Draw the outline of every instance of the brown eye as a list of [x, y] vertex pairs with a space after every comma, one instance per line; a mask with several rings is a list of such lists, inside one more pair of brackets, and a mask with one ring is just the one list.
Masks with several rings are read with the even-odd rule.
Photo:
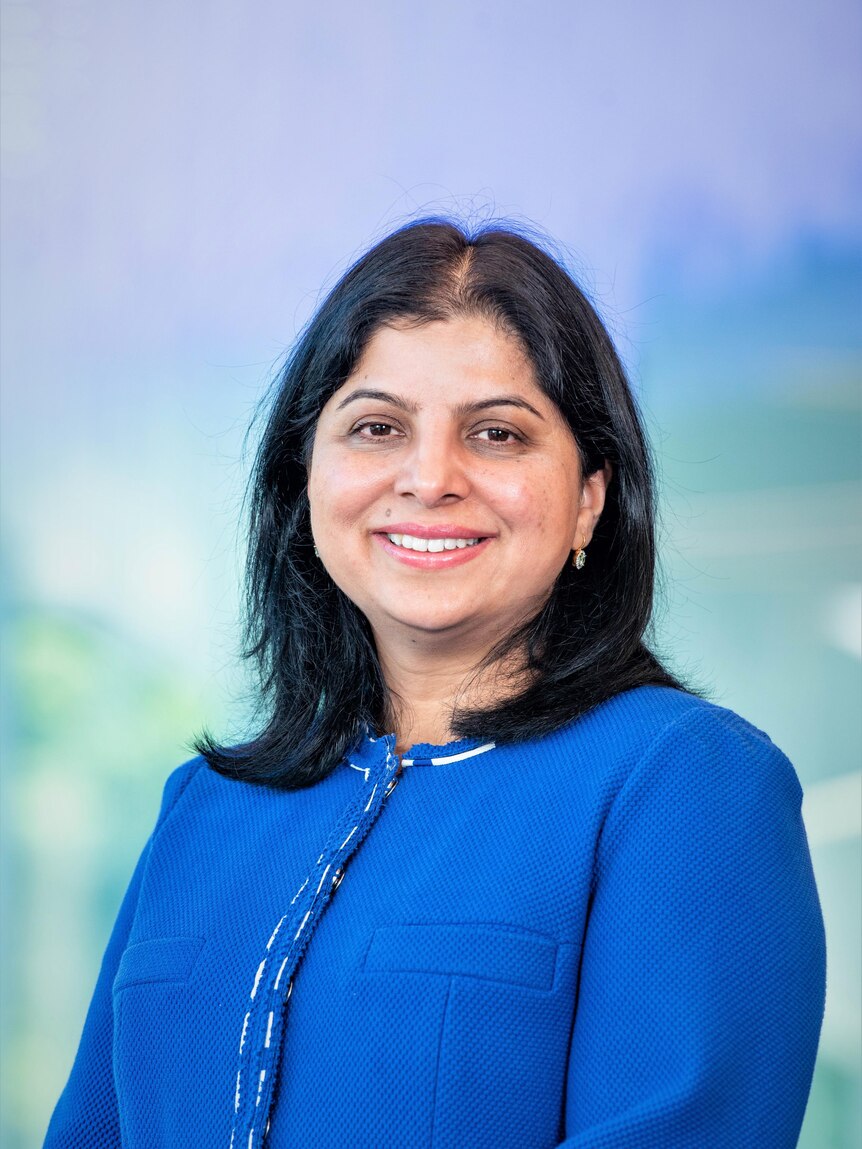
[[375, 437], [379, 438], [390, 437], [394, 429], [392, 425], [381, 422], [371, 422], [362, 424], [354, 428], [352, 433], [361, 437]]
[[477, 434], [479, 436], [488, 436], [484, 441], [501, 445], [509, 445], [520, 440], [519, 436], [509, 429], [498, 427], [492, 427], [480, 430]]

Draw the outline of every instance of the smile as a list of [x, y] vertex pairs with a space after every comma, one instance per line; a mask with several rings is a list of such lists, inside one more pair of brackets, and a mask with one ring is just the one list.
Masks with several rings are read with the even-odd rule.
[[494, 536], [454, 535], [450, 537], [423, 537], [406, 533], [377, 531], [372, 534], [385, 553], [401, 565], [420, 571], [447, 570], [478, 558], [494, 540]]
[[386, 536], [395, 546], [418, 552], [427, 552], [436, 553], [475, 546], [482, 540], [478, 537], [472, 538], [422, 538], [406, 534], [387, 534]]

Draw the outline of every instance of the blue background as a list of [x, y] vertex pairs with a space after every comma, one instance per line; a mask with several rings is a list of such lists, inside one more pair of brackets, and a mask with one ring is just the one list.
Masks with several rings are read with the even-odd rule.
[[475, 222], [501, 216], [543, 228], [594, 298], [627, 362], [659, 461], [662, 509], [658, 647], [677, 667], [769, 733], [794, 761], [806, 792], [804, 810], [828, 933], [828, 1006], [802, 1147], [854, 1147], [862, 1134], [860, 1095], [860, 802], [860, 310], [862, 278], [860, 9], [849, 1], [693, 3], [440, 2], [425, 7], [387, 2], [324, 5], [7, 0], [3, 14], [2, 372], [2, 856], [3, 886], [2, 1145], [36, 1146], [68, 1070], [113, 914], [156, 813], [162, 782], [204, 722], [225, 738], [242, 731], [251, 689], [236, 664], [242, 492], [253, 446], [243, 435], [274, 366], [326, 290], [369, 243], [416, 213], [448, 212]]

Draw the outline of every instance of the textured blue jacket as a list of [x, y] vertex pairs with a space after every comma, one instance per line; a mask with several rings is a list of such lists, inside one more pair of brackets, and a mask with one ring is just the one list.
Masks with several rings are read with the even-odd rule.
[[52, 1149], [181, 1147], [311, 1149], [782, 1149], [796, 1145], [810, 1085], [824, 1007], [825, 953], [823, 923], [800, 811], [801, 790], [794, 768], [766, 735], [732, 712], [670, 688], [644, 686], [615, 697], [551, 736], [523, 745], [416, 747], [399, 764], [391, 737], [364, 740], [329, 777], [306, 790], [283, 792], [224, 779], [195, 758], [168, 779], [158, 822], [137, 866], [110, 940], [69, 1082], [55, 1109], [45, 1144]]

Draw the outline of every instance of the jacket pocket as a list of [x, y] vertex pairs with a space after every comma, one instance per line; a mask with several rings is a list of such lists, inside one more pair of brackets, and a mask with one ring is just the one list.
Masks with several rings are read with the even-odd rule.
[[474, 978], [547, 992], [553, 989], [556, 974], [558, 945], [554, 940], [544, 935], [518, 927], [489, 923], [403, 923], [378, 926], [374, 931], [364, 958], [363, 969], [367, 972], [434, 974]]
[[188, 1139], [189, 1110], [199, 1109], [202, 1086], [193, 1075], [206, 1076], [202, 1064], [212, 1063], [206, 1040], [201, 1040], [202, 1025], [201, 1006], [207, 995], [196, 992], [190, 980], [205, 943], [201, 937], [167, 937], [142, 940], [129, 945], [122, 955], [113, 986], [113, 1068], [120, 1123], [120, 1143], [129, 1149], [165, 1149], [169, 1146], [216, 1143], [202, 1134]]
[[184, 982], [188, 979], [204, 944], [204, 938], [170, 937], [144, 940], [130, 945], [123, 953], [113, 985], [114, 993], [135, 984], [161, 982]]
[[[502, 923], [464, 922], [428, 922], [379, 925], [370, 937], [361, 967], [364, 979], [380, 987], [379, 1009], [399, 1035], [390, 1041], [393, 1060], [404, 1069], [403, 1050], [420, 1040], [427, 1044], [431, 1100], [428, 1138], [409, 1142], [435, 1149], [499, 1149], [516, 1141], [520, 1149], [543, 1149], [557, 1143], [576, 983], [578, 947], [524, 927]], [[438, 1012], [424, 1034], [412, 1021], [432, 999]], [[404, 1076], [412, 1082], [420, 1080], [417, 1072]]]

